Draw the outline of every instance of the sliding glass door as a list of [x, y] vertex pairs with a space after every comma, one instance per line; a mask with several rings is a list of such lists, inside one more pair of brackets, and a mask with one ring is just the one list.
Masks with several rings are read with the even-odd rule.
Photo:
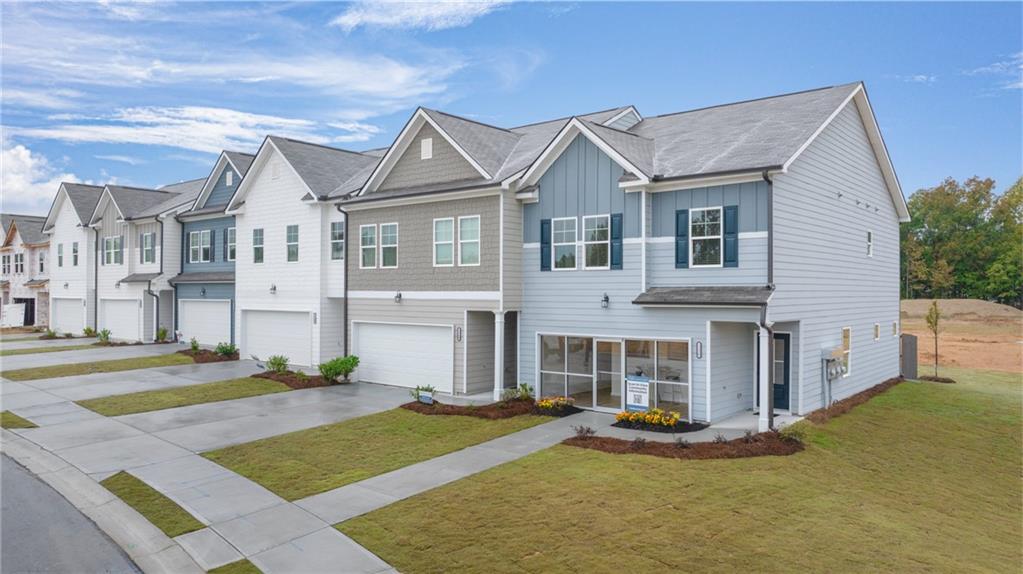
[[594, 382], [594, 400], [593, 409], [622, 410], [622, 390], [623, 386], [622, 365], [622, 342], [615, 340], [596, 340], [596, 374]]

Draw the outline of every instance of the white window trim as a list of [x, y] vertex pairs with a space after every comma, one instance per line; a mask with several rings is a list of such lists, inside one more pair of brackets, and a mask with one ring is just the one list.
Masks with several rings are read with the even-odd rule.
[[[723, 268], [723, 227], [724, 223], [723, 216], [723, 206], [716, 206], [714, 207], [692, 208], [689, 211], [689, 227], [688, 231], [689, 241], [689, 264], [690, 268]], [[693, 230], [693, 217], [696, 212], [701, 212], [704, 211], [719, 211], [719, 235], [694, 237]], [[693, 244], [695, 239], [717, 239], [719, 243], [719, 260], [717, 264], [696, 264], [694, 256]]]
[[[579, 240], [578, 217], [562, 217], [551, 219], [551, 256], [550, 266], [552, 271], [573, 271], [579, 269], [579, 261], [578, 244]], [[567, 267], [559, 268], [555, 265], [557, 260], [555, 256], [557, 250], [556, 247], [559, 246], [569, 245], [571, 243], [557, 243], [554, 241], [555, 227], [555, 222], [560, 221], [569, 221], [573, 221], [575, 239], [571, 244], [575, 250], [574, 266], [570, 268]]]
[[[285, 229], [285, 243], [286, 247], [285, 252], [285, 263], [291, 264], [300, 262], [300, 253], [299, 246], [300, 230], [298, 224], [286, 224]], [[288, 236], [288, 228], [295, 227], [296, 229], [296, 234], [298, 237], [295, 242], [290, 242]], [[293, 262], [289, 257], [289, 249], [291, 245], [295, 245], [296, 249], [296, 258]]]
[[[399, 248], [400, 234], [398, 222], [379, 223], [377, 242], [379, 247], [378, 252], [378, 268], [383, 269], [397, 269], [399, 266]], [[382, 242], [383, 240], [383, 227], [392, 225], [395, 227], [395, 244], [385, 246]], [[393, 247], [395, 251], [395, 264], [391, 266], [384, 265], [384, 247]]]
[[[142, 264], [151, 264], [156, 263], [156, 232], [148, 232], [142, 234], [142, 245], [140, 245], [141, 253], [141, 257], [140, 257]], [[146, 256], [147, 248], [146, 243], [147, 239], [151, 241], [150, 247], [152, 255], [152, 261], [148, 261]]]
[[[226, 246], [225, 261], [235, 261], [237, 257], [237, 232], [236, 227], [231, 227], [226, 229]], [[235, 255], [231, 255], [233, 251]]]
[[845, 326], [842, 329], [843, 340], [845, 331], [849, 330], [849, 349], [847, 350], [843, 349], [843, 353], [846, 357], [846, 372], [844, 373], [842, 378], [848, 377], [852, 371], [852, 361], [851, 361], [853, 346], [853, 330], [851, 326]]
[[[455, 266], [456, 256], [455, 239], [456, 241], [456, 223], [454, 217], [447, 217], [443, 218], [433, 218], [433, 267], [451, 267]], [[446, 241], [438, 241], [437, 236], [437, 223], [447, 221], [451, 223], [451, 239]], [[437, 245], [451, 245], [451, 263], [437, 263]]]
[[[330, 261], [343, 261], [345, 258], [345, 242], [347, 239], [347, 229], [345, 221], [331, 221], [328, 228], [330, 249], [329, 255]], [[334, 239], [333, 234], [334, 226], [339, 223], [341, 227], [342, 239]], [[340, 257], [334, 258], [334, 244], [340, 244]]]
[[62, 268], [63, 266], [64, 253], [63, 252], [63, 244], [57, 244], [57, 264], [58, 268]]
[[[264, 228], [253, 228], [252, 243], [252, 260], [254, 265], [262, 265], [265, 261], [265, 233]], [[261, 251], [262, 256], [260, 261], [256, 261], [256, 250], [257, 246]], [[259, 231], [259, 245], [256, 244], [256, 231]]]
[[45, 273], [45, 251], [40, 251], [38, 254], [39, 269], [39, 273], [41, 274]]
[[[210, 230], [202, 230], [189, 232], [189, 263], [206, 263], [211, 262], [213, 250], [211, 234]], [[204, 238], [211, 252], [204, 259], [203, 255], [203, 244]], [[195, 248], [198, 253], [198, 259], [193, 258], [193, 251]], [[198, 241], [193, 247], [193, 236], [198, 237]]]
[[873, 234], [872, 230], [867, 230], [866, 234], [867, 242], [867, 257], [873, 258], [874, 253], [874, 247]]
[[[459, 216], [457, 221], [458, 251], [456, 259], [459, 267], [477, 267], [481, 266], [482, 260], [482, 249], [481, 245], [482, 233], [482, 223], [480, 215], [473, 215], [469, 216]], [[478, 237], [474, 240], [463, 240], [461, 236], [461, 224], [463, 220], [470, 220], [472, 219], [477, 220], [477, 227]], [[478, 258], [476, 263], [462, 263], [461, 259], [462, 251], [462, 246], [466, 243], [476, 243], [477, 247], [477, 252]]]
[[[600, 214], [598, 215], [591, 215], [583, 216], [582, 234], [581, 238], [583, 246], [583, 254], [582, 261], [584, 270], [610, 270], [611, 245], [610, 214]], [[607, 222], [607, 239], [603, 241], [587, 241], [586, 236], [586, 221], [592, 219], [605, 219]], [[599, 245], [602, 244], [607, 244], [607, 264], [602, 266], [587, 266], [586, 247], [589, 245]]]
[[[364, 224], [359, 226], [359, 243], [360, 247], [359, 258], [359, 269], [374, 269], [378, 267], [379, 250], [378, 249], [377, 224]], [[364, 237], [363, 230], [367, 228], [373, 228], [373, 246], [368, 246], [363, 243]], [[365, 258], [363, 256], [365, 249], [373, 248], [373, 266], [368, 266], [364, 265]]]

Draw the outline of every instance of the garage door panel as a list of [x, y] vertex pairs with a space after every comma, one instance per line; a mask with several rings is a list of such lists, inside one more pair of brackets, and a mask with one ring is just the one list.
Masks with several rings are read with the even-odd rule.
[[180, 300], [179, 305], [179, 328], [185, 341], [190, 341], [193, 337], [202, 345], [214, 346], [220, 342], [231, 342], [231, 300]]
[[246, 310], [242, 314], [243, 330], [242, 343], [245, 356], [254, 355], [265, 361], [271, 355], [286, 355], [294, 365], [312, 366], [312, 329], [310, 312]]
[[58, 333], [72, 333], [78, 335], [82, 333], [84, 329], [84, 299], [78, 298], [54, 298], [52, 301], [52, 311], [51, 324], [53, 329]]
[[107, 329], [111, 332], [111, 338], [121, 340], [140, 341], [139, 328], [139, 300], [132, 300], [102, 299], [101, 303], [101, 319], [100, 330]]
[[407, 387], [430, 385], [447, 394], [453, 391], [453, 373], [454, 347], [451, 327], [426, 325], [369, 323], [356, 323], [354, 331], [355, 341], [353, 347], [361, 359], [357, 374], [360, 381]]

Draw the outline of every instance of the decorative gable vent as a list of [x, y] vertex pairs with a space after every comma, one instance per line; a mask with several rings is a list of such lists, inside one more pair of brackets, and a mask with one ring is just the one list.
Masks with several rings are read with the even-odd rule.
[[431, 159], [433, 154], [432, 138], [423, 138], [421, 141], [421, 159], [424, 160]]

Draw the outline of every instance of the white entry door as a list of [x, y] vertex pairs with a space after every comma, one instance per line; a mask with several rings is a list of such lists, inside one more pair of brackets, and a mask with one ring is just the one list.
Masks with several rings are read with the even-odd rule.
[[231, 300], [179, 300], [179, 319], [178, 324], [184, 341], [189, 343], [193, 337], [202, 345], [214, 346], [221, 342], [226, 343], [231, 343]]
[[131, 341], [141, 340], [139, 315], [140, 311], [140, 302], [136, 299], [100, 299], [101, 310], [99, 330], [109, 329], [112, 339]]
[[81, 335], [85, 326], [85, 311], [84, 300], [81, 298], [52, 298], [52, 310], [50, 320], [52, 329], [59, 334], [70, 333], [77, 335]]
[[354, 322], [353, 327], [353, 351], [360, 359], [357, 375], [360, 381], [371, 382], [406, 387], [433, 386], [440, 392], [453, 393], [454, 347], [451, 327], [407, 324], [391, 324]]
[[241, 355], [247, 358], [253, 355], [265, 361], [271, 355], [283, 355], [289, 358], [290, 364], [308, 366], [313, 365], [312, 330], [311, 314], [307, 312], [256, 310], [243, 310], [242, 317]]

